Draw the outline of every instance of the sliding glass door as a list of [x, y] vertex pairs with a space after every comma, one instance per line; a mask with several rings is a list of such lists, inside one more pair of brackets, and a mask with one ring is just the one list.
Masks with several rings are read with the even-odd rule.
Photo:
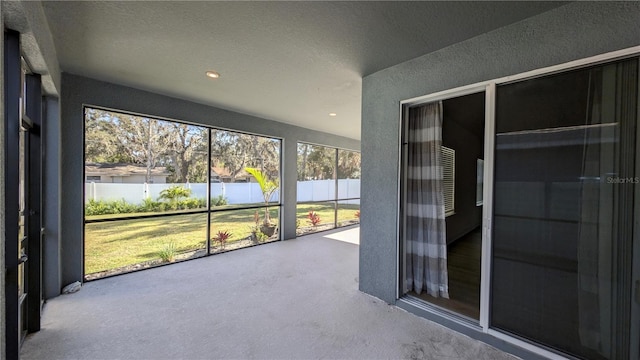
[[592, 359], [628, 359], [629, 355], [632, 279], [632, 243], [634, 220], [634, 192], [639, 189], [636, 164], [636, 140], [638, 85], [638, 60], [632, 59], [498, 86], [496, 94], [496, 114], [494, 203], [490, 322], [491, 327], [575, 356]]
[[482, 200], [483, 168], [479, 163], [484, 163], [485, 123], [485, 92], [477, 92], [472, 94], [406, 107], [403, 128], [403, 152], [404, 184], [402, 192], [404, 200], [402, 205], [404, 230], [402, 269], [402, 293], [476, 323], [480, 318], [481, 259], [483, 238], [482, 227], [483, 204]]
[[484, 332], [545, 356], [559, 354], [588, 359], [637, 359], [639, 354], [640, 322], [640, 191], [639, 61], [636, 57], [545, 74], [520, 80], [496, 81], [473, 87], [486, 90], [470, 94], [472, 87], [426, 97], [421, 101], [403, 103], [400, 213], [399, 296], [403, 302], [466, 324], [471, 320], [481, 326]]

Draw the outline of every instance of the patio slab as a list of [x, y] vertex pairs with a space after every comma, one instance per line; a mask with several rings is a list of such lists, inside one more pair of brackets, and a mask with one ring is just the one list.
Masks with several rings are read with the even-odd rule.
[[278, 242], [88, 283], [77, 293], [58, 297], [47, 301], [44, 311], [42, 331], [28, 336], [20, 356], [25, 359], [371, 359], [515, 359], [510, 355], [358, 291], [358, 264], [357, 227]]

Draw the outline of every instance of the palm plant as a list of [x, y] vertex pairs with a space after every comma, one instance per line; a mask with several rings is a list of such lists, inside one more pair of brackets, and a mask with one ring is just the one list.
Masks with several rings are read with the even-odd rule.
[[247, 167], [245, 170], [254, 177], [259, 185], [261, 190], [263, 194], [265, 206], [265, 213], [263, 221], [263, 225], [267, 226], [271, 226], [271, 223], [269, 213], [269, 202], [272, 196], [279, 186], [277, 179], [270, 179], [267, 174], [256, 168], [251, 168]]
[[159, 198], [161, 200], [167, 200], [173, 210], [177, 210], [179, 202], [182, 198], [188, 198], [191, 194], [191, 190], [179, 185], [175, 185], [161, 191]]

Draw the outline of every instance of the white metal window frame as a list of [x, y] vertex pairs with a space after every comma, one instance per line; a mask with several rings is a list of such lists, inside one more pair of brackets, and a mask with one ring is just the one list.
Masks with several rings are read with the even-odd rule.
[[441, 145], [442, 155], [442, 159], [443, 175], [444, 179], [443, 184], [445, 207], [445, 217], [447, 217], [455, 214], [455, 170], [456, 154], [455, 150]]
[[[484, 333], [539, 355], [552, 359], [567, 359], [567, 357], [536, 344], [526, 341], [489, 327], [491, 258], [492, 241], [491, 236], [492, 230], [494, 161], [495, 113], [496, 86], [513, 82], [531, 79], [603, 63], [640, 55], [640, 46], [632, 47], [525, 72], [433, 93], [399, 101], [399, 121], [398, 143], [402, 146], [403, 132], [406, 128], [402, 125], [408, 117], [403, 110], [409, 107], [432, 102], [440, 101], [471, 94], [485, 92], [485, 107], [484, 172], [482, 230], [482, 241], [480, 299], [480, 314], [479, 325]], [[397, 229], [396, 258], [396, 299], [400, 299], [401, 279], [405, 279], [401, 267], [402, 232], [399, 225]], [[449, 313], [427, 306], [425, 310], [466, 327], [476, 330], [478, 325], [462, 318], [452, 317]], [[398, 179], [406, 179], [403, 173], [404, 169], [402, 148], [400, 148], [398, 160]], [[402, 206], [402, 202], [406, 200], [402, 191], [404, 184], [399, 180], [397, 189], [398, 209]], [[406, 225], [399, 210], [396, 224]]]
[[[477, 159], [476, 174], [476, 206], [483, 206], [483, 201], [484, 197], [483, 193], [484, 185], [484, 159]], [[481, 191], [478, 191], [478, 187], [480, 187]]]

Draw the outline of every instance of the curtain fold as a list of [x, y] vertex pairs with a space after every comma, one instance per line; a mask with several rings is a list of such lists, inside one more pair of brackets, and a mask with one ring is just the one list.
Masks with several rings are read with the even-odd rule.
[[616, 289], [619, 275], [618, 268], [624, 267], [621, 262], [624, 255], [621, 249], [628, 236], [623, 229], [631, 227], [628, 209], [632, 196], [629, 188], [636, 179], [632, 177], [634, 164], [633, 151], [629, 151], [635, 144], [637, 61], [628, 61], [604, 67], [601, 71], [591, 72], [588, 115], [585, 124], [593, 126], [585, 130], [583, 152], [578, 248], [578, 331], [581, 344], [609, 358], [617, 357], [617, 333], [624, 330], [627, 315], [617, 315], [615, 309], [624, 303]]
[[[601, 343], [602, 337], [602, 328], [607, 326], [603, 322], [601, 308], [600, 293], [610, 294], [610, 289], [606, 289], [600, 284], [601, 280], [610, 280], [610, 270], [606, 266], [601, 268], [600, 258], [606, 255], [611, 256], [611, 249], [601, 249], [601, 242], [610, 243], [612, 232], [612, 216], [613, 212], [611, 186], [605, 183], [606, 174], [614, 174], [612, 144], [602, 144], [603, 129], [598, 127], [584, 129], [582, 172], [578, 248], [578, 307], [579, 325], [578, 329], [580, 340], [583, 346], [596, 350], [602, 350], [607, 345]], [[590, 93], [588, 101], [588, 116], [584, 125], [600, 125], [602, 120], [602, 76], [599, 72], [590, 76]]]
[[414, 291], [420, 295], [424, 290], [433, 297], [449, 298], [448, 289], [447, 257], [445, 217], [445, 207], [443, 191], [442, 142], [442, 102], [437, 102], [409, 109], [407, 143], [407, 152], [406, 227], [406, 245], [405, 272], [406, 276], [405, 291]]

